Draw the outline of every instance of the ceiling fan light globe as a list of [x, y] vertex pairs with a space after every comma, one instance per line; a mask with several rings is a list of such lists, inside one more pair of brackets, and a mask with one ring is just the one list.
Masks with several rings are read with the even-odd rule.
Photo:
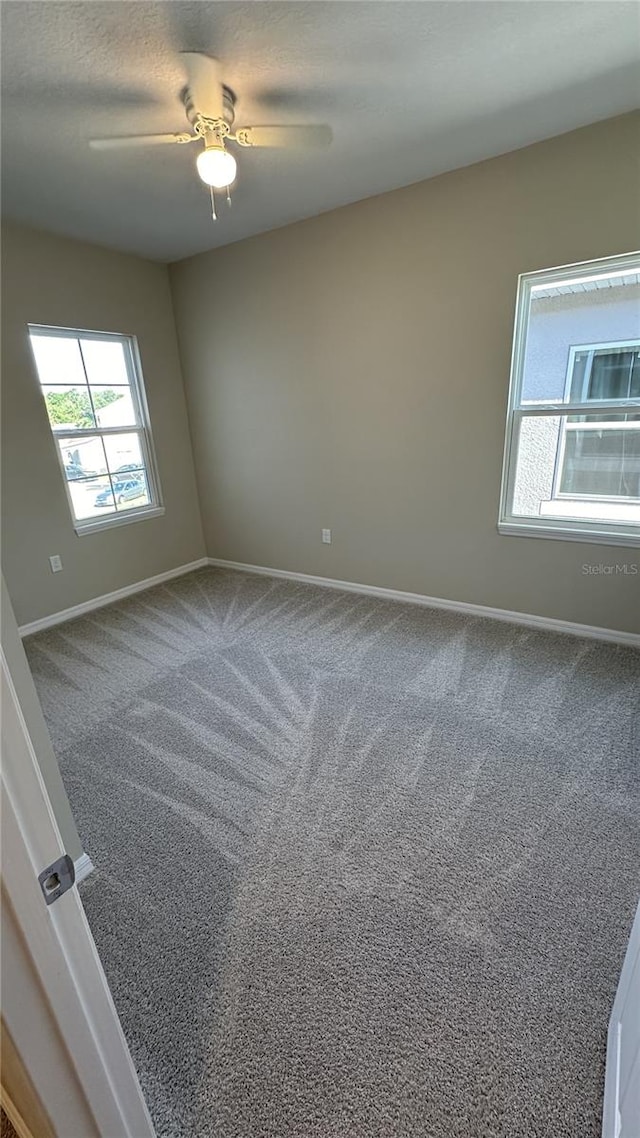
[[204, 183], [216, 189], [223, 189], [232, 184], [235, 179], [237, 170], [237, 164], [234, 156], [222, 147], [208, 147], [199, 154], [196, 161], [198, 173]]

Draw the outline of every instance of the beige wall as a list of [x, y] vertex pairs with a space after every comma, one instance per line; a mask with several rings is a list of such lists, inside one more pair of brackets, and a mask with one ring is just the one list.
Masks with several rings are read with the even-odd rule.
[[[517, 274], [522, 272], [629, 251], [640, 244], [638, 166], [640, 115], [629, 115], [603, 123], [173, 265], [171, 278], [208, 551], [211, 556], [400, 589], [619, 629], [640, 631], [640, 576], [584, 575], [584, 563], [640, 565], [638, 550], [553, 540], [499, 536], [496, 528]], [[321, 545], [321, 527], [333, 528], [333, 545]]]
[[[28, 622], [202, 557], [204, 550], [189, 433], [166, 267], [18, 226], [3, 226], [2, 267], [2, 456], [3, 570], [19, 624]], [[78, 537], [74, 531], [43, 400], [37, 382], [27, 336], [27, 322], [136, 334], [138, 339], [166, 514], [161, 517]], [[57, 553], [62, 555], [64, 570], [53, 575], [47, 557]]]

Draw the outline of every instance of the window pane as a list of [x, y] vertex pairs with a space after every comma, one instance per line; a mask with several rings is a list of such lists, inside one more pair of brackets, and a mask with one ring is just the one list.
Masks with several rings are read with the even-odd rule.
[[91, 385], [128, 385], [129, 379], [127, 370], [124, 344], [116, 340], [81, 339], [80, 343], [88, 380]]
[[512, 513], [517, 516], [542, 519], [565, 518], [570, 520], [636, 524], [640, 521], [640, 439], [640, 424], [626, 420], [624, 414], [604, 421], [595, 414], [575, 423], [562, 416], [524, 416], [520, 421]]
[[136, 417], [130, 388], [121, 386], [92, 386], [90, 390], [99, 427], [119, 427], [132, 426], [136, 424]]
[[629, 423], [623, 427], [600, 426], [592, 424], [577, 426], [567, 425], [559, 488], [561, 494], [572, 494], [602, 496], [617, 496], [640, 499], [640, 423]]
[[75, 337], [49, 336], [31, 333], [30, 338], [35, 358], [40, 384], [63, 384], [67, 385], [84, 384], [86, 379], [78, 342]]
[[144, 467], [144, 461], [139, 438], [137, 431], [119, 434], [102, 436], [109, 470], [113, 475], [137, 470]]
[[84, 386], [67, 386], [57, 385], [42, 387], [50, 423], [54, 429], [90, 429], [96, 426], [93, 414], [88, 387]]
[[112, 479], [117, 509], [122, 510], [139, 508], [151, 504], [151, 497], [139, 435], [133, 432], [103, 436], [103, 442]]
[[561, 416], [526, 416], [521, 419], [520, 424], [513, 508], [514, 514], [530, 517], [538, 517], [541, 513], [541, 505], [552, 498], [556, 460], [560, 438]]
[[58, 448], [74, 521], [98, 520], [118, 513], [157, 506], [159, 496], [152, 469], [147, 468], [145, 461], [152, 447], [144, 400], [141, 396], [142, 381], [131, 337], [56, 329], [49, 330], [30, 325], [28, 329], [45, 404]]
[[127, 475], [122, 475], [117, 479], [112, 476], [113, 488], [118, 511], [139, 508], [150, 504], [150, 497], [146, 473], [142, 470], [131, 472]]
[[[585, 345], [604, 346], [620, 342], [640, 340], [640, 286], [633, 273], [626, 278], [614, 277], [599, 282], [596, 288], [594, 282], [535, 286], [532, 290], [527, 335], [521, 400], [525, 403], [564, 401], [567, 379], [573, 389], [572, 376], [567, 376], [571, 349]], [[609, 365], [615, 370], [624, 367], [616, 361], [607, 365], [604, 360], [598, 367], [598, 374], [604, 376]], [[620, 380], [611, 375], [609, 379], [598, 379], [597, 384], [618, 384]], [[602, 395], [591, 394], [590, 398], [604, 398]]]
[[106, 472], [107, 464], [103, 445], [100, 436], [89, 437], [79, 439], [69, 438], [59, 438], [58, 443], [67, 481], [75, 481], [91, 478]]
[[116, 507], [110, 482], [108, 475], [83, 481], [69, 481], [69, 490], [73, 504], [75, 516], [79, 520], [102, 517], [116, 511]]

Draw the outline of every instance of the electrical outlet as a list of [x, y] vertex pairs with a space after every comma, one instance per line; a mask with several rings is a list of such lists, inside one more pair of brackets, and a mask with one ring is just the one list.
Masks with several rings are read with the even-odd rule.
[[62, 561], [60, 555], [53, 555], [49, 557], [49, 558], [52, 573], [61, 572], [63, 568]]
[[331, 529], [322, 529], [322, 542], [326, 544], [331, 544], [332, 538]]

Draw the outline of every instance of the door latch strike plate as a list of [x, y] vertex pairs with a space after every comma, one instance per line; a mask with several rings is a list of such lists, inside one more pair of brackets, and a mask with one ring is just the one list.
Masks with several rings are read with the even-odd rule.
[[39, 873], [38, 878], [46, 904], [50, 905], [72, 887], [75, 882], [75, 870], [74, 863], [69, 855], [65, 854]]

